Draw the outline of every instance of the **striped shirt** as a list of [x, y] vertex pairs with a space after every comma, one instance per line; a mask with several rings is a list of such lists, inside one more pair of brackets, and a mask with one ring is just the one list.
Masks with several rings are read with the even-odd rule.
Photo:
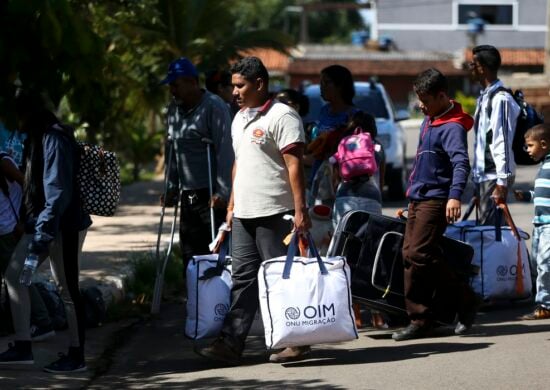
[[[475, 132], [474, 157], [472, 173], [474, 182], [479, 183], [490, 180], [496, 180], [498, 185], [507, 185], [507, 180], [510, 176], [514, 176], [516, 168], [512, 149], [512, 145], [517, 119], [520, 113], [520, 108], [511, 95], [505, 91], [497, 92], [490, 101], [491, 92], [503, 87], [501, 80], [496, 80], [493, 84], [481, 91], [477, 103], [474, 127]], [[491, 101], [490, 117], [488, 106]]]
[[545, 156], [545, 157], [536, 177], [534, 191], [530, 191], [529, 200], [533, 200], [535, 207], [535, 215], [533, 220], [533, 224], [536, 225], [550, 224], [550, 153]]

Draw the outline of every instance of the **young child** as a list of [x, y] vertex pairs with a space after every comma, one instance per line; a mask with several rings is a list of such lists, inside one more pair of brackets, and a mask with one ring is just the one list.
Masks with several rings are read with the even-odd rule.
[[[459, 103], [450, 99], [447, 90], [447, 78], [433, 67], [419, 74], [414, 83], [414, 90], [420, 102], [420, 108], [426, 116], [421, 126], [420, 137], [407, 191], [409, 201], [407, 221], [403, 247], [405, 304], [410, 323], [406, 328], [392, 334], [392, 338], [397, 341], [426, 337], [430, 335], [436, 319], [436, 313], [441, 309], [458, 313], [459, 322], [455, 330], [455, 334], [465, 334], [473, 324], [477, 309], [477, 301], [473, 290], [451, 270], [443, 255], [440, 243], [448, 223], [456, 222], [461, 213], [461, 197], [464, 190], [470, 169], [467, 148], [467, 132], [473, 125], [473, 118], [464, 112]], [[438, 307], [435, 302], [445, 302], [445, 308]]]
[[[383, 184], [383, 173], [385, 164], [384, 157], [384, 152], [381, 144], [376, 141], [377, 131], [375, 118], [371, 115], [362, 111], [357, 111], [352, 116], [347, 126], [346, 130], [341, 137], [342, 139], [359, 131], [369, 133], [374, 145], [374, 155], [378, 169], [371, 175], [366, 174], [361, 176], [355, 177], [349, 180], [343, 180], [338, 173], [338, 169], [334, 170], [334, 180], [337, 184], [336, 197], [333, 212], [333, 224], [335, 228], [338, 223], [344, 214], [351, 210], [363, 210], [371, 213], [382, 214], [382, 197], [381, 192]], [[337, 153], [328, 160], [334, 164], [339, 164]]]
[[[377, 168], [372, 175], [367, 174], [355, 177], [349, 180], [343, 180], [339, 173], [338, 169], [333, 169], [334, 179], [337, 187], [332, 215], [332, 221], [335, 230], [338, 223], [345, 213], [351, 210], [361, 210], [377, 214], [382, 214], [382, 196], [381, 191], [383, 187], [383, 179], [385, 164], [385, 157], [382, 145], [376, 141], [377, 132], [376, 119], [371, 115], [362, 111], [356, 111], [351, 117], [347, 125], [345, 130], [341, 136], [342, 140], [348, 136], [360, 132], [364, 132], [369, 133], [374, 145], [374, 156]], [[370, 313], [372, 325], [376, 328], [387, 328], [386, 320], [380, 312], [371, 309]], [[354, 303], [353, 307], [355, 312], [357, 326], [362, 328], [361, 312], [359, 304]], [[338, 152], [328, 160], [333, 164], [339, 165], [341, 162], [338, 157]]]
[[539, 170], [535, 182], [534, 191], [514, 191], [515, 198], [520, 201], [534, 201], [535, 207], [535, 215], [533, 221], [534, 227], [532, 239], [531, 268], [537, 270], [535, 308], [532, 312], [521, 317], [525, 320], [550, 319], [550, 186], [546, 183], [550, 182], [550, 124], [539, 124], [528, 130], [525, 134], [525, 143], [530, 157], [536, 161], [542, 161], [542, 165]]

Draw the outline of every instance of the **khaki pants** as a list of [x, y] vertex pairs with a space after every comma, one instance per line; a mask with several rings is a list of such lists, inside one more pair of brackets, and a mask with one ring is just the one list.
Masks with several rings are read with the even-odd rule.
[[[87, 231], [83, 230], [74, 236], [74, 245], [63, 245], [63, 234], [59, 234], [51, 243], [49, 247], [50, 264], [53, 276], [61, 297], [65, 305], [72, 347], [84, 347], [84, 309], [79, 289], [79, 258]], [[5, 276], [8, 289], [15, 332], [15, 339], [19, 341], [30, 341], [30, 315], [31, 310], [29, 288], [19, 283], [19, 279], [28, 250], [28, 246], [33, 237], [29, 234], [25, 234], [18, 243], [7, 267]], [[75, 258], [68, 258], [74, 254]]]

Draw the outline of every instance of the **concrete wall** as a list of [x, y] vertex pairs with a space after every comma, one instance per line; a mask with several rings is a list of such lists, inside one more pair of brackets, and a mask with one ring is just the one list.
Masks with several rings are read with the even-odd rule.
[[[419, 50], [452, 51], [460, 50], [469, 44], [466, 26], [458, 24], [458, 17], [456, 13], [459, 4], [464, 4], [463, 0], [420, 0], [416, 1], [406, 0], [379, 0], [377, 4], [378, 14], [379, 36], [389, 36], [394, 40], [398, 49], [403, 50]], [[513, 25], [507, 26], [487, 25], [485, 33], [478, 37], [478, 44], [490, 44], [500, 47], [513, 48], [517, 47], [526, 48], [540, 48], [545, 46], [546, 28], [546, 14], [547, 0], [495, 0], [495, 4], [513, 4], [515, 15]], [[487, 5], [492, 2], [479, 0], [479, 4]]]

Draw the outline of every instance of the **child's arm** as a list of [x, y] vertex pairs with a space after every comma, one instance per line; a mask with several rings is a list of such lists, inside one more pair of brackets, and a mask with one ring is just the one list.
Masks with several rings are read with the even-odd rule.
[[453, 172], [452, 173], [452, 179], [449, 190], [449, 198], [460, 200], [466, 185], [470, 170], [467, 141], [467, 133], [461, 125], [455, 123], [455, 126], [448, 128], [442, 135], [442, 148], [449, 157]]
[[534, 198], [534, 192], [533, 190], [525, 191], [518, 190], [514, 190], [514, 194], [515, 198], [517, 201], [526, 202], [532, 202]]
[[461, 217], [461, 203], [460, 199], [465, 188], [470, 169], [468, 154], [467, 137], [465, 129], [462, 126], [458, 125], [451, 128], [443, 134], [442, 141], [442, 146], [449, 157], [453, 170], [452, 179], [449, 190], [449, 197], [446, 208], [446, 217], [448, 223], [454, 223]]

